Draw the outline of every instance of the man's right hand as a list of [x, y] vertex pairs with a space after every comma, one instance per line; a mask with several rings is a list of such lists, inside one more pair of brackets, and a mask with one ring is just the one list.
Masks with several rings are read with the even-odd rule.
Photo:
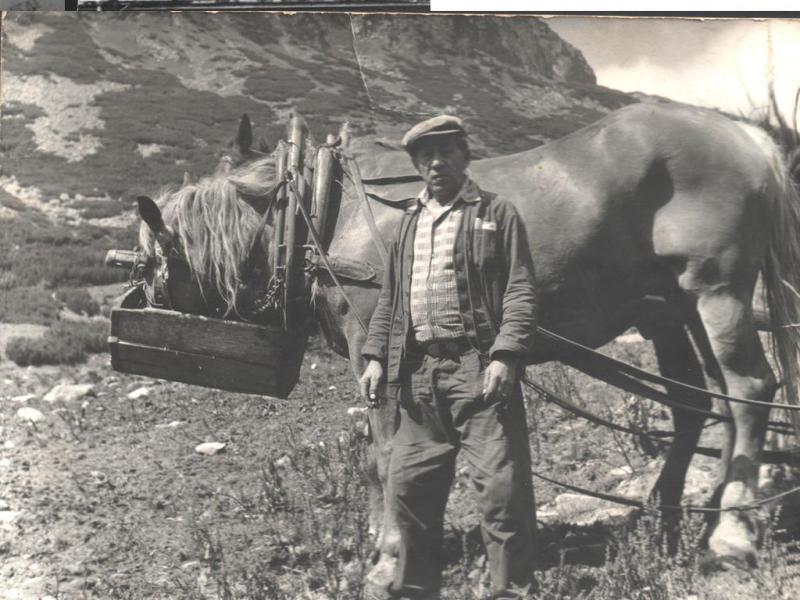
[[370, 360], [362, 375], [359, 380], [360, 391], [367, 404], [371, 408], [377, 408], [382, 403], [382, 395], [379, 390], [379, 386], [382, 384], [383, 374], [383, 368], [381, 363], [376, 360]]

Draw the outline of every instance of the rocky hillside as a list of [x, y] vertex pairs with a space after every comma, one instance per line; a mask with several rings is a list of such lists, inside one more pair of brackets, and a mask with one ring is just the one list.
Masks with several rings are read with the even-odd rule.
[[241, 113], [248, 112], [271, 144], [280, 137], [292, 107], [305, 114], [318, 138], [349, 120], [355, 133], [397, 140], [412, 122], [443, 110], [466, 117], [478, 156], [526, 149], [569, 132], [634, 99], [595, 85], [595, 76], [580, 52], [559, 38], [546, 24], [536, 19], [422, 15], [242, 14], [67, 13], [15, 14], [4, 19], [0, 216], [11, 217], [23, 206], [67, 222], [87, 221], [114, 226], [117, 213], [128, 213], [129, 195], [179, 181], [184, 170], [203, 174], [215, 163], [221, 142], [229, 138]]

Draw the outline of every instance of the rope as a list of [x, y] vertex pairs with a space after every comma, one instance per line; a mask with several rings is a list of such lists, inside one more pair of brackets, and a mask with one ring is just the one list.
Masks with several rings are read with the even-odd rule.
[[701, 388], [669, 378], [651, 373], [647, 371], [605, 355], [579, 343], [568, 339], [548, 330], [538, 327], [537, 331], [544, 336], [559, 344], [567, 346], [579, 354], [599, 364], [604, 364], [622, 373], [660, 385], [667, 387], [676, 387], [684, 391], [724, 400], [768, 408], [782, 408], [787, 410], [800, 411], [800, 406], [782, 403], [765, 402], [756, 400], [739, 398]]
[[[672, 505], [666, 504], [656, 505], [655, 508], [662, 511], [685, 511], [691, 513], [717, 513], [754, 510], [800, 491], [800, 485], [783, 492], [745, 504], [722, 508], [702, 507], [690, 505]], [[551, 478], [535, 471], [531, 471], [534, 476], [557, 486], [588, 496], [641, 509], [645, 507], [646, 503], [619, 495], [598, 492]]]
[[[632, 435], [644, 437], [662, 449], [670, 445], [661, 437], [674, 437], [676, 433], [669, 431], [648, 431], [618, 424], [598, 416], [582, 408], [542, 386], [531, 381], [523, 376], [522, 382], [549, 401], [570, 413], [587, 420], [597, 425]], [[790, 462], [798, 456], [790, 451], [780, 451], [764, 450], [761, 456], [762, 462], [772, 464], [782, 464]], [[720, 449], [696, 446], [693, 453], [710, 457], [719, 458], [721, 454]], [[725, 419], [718, 419], [713, 425]]]

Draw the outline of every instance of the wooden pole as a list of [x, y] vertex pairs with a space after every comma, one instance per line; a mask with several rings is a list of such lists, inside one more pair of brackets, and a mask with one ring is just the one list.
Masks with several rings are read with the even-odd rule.
[[307, 127], [303, 118], [296, 114], [291, 117], [289, 128], [289, 160], [288, 169], [294, 183], [293, 189], [298, 193], [290, 192], [288, 198], [285, 241], [286, 255], [286, 279], [284, 303], [287, 329], [296, 325], [300, 319], [304, 302], [302, 296], [302, 264], [301, 260], [304, 249], [297, 246], [305, 243], [305, 239], [298, 239], [298, 202], [303, 202], [305, 192], [304, 169], [304, 146], [307, 135]]

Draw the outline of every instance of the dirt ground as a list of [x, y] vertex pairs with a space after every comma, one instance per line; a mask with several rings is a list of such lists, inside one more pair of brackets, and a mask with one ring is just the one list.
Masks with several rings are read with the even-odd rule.
[[[20, 368], [4, 359], [0, 367], [0, 600], [60, 598], [356, 598], [371, 547], [367, 539], [363, 463], [365, 442], [346, 409], [357, 404], [354, 379], [347, 361], [334, 355], [314, 337], [304, 361], [300, 382], [288, 400], [233, 394], [112, 372], [107, 355], [95, 355], [83, 366]], [[554, 407], [533, 401], [528, 412], [535, 469], [592, 489], [645, 493], [659, 463], [635, 443], [563, 414]], [[564, 515], [563, 489], [535, 480], [543, 561], [538, 577], [549, 583], [561, 578], [559, 592], [547, 597], [574, 597], [602, 581], [610, 528], [591, 521], [618, 522], [600, 506]], [[448, 511], [446, 598], [475, 598], [483, 570], [476, 515], [469, 485], [460, 471]], [[533, 373], [541, 382], [568, 392], [602, 414], [663, 429], [671, 427], [666, 412], [560, 370], [551, 367]], [[751, 597], [764, 581], [746, 572], [722, 572], [705, 579], [694, 598]], [[707, 496], [713, 476], [713, 459], [696, 460], [690, 478], [689, 502], [701, 503]], [[616, 354], [649, 368], [642, 342], [635, 337], [614, 346]], [[73, 397], [49, 401], [47, 393], [59, 384], [85, 384]], [[226, 444], [223, 450], [210, 456], [195, 450], [206, 441]], [[780, 573], [784, 591], [792, 572]]]

